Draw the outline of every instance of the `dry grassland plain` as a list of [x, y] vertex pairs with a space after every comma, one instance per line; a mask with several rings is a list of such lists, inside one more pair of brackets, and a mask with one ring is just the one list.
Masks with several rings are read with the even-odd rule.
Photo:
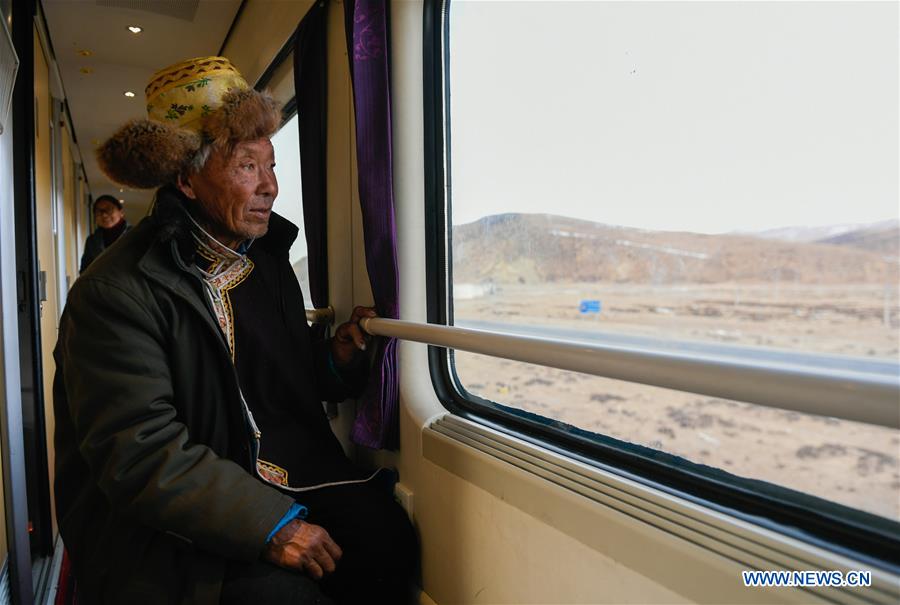
[[[461, 381], [470, 392], [508, 406], [533, 412], [586, 430], [661, 450], [744, 477], [763, 480], [895, 520], [900, 520], [900, 431], [891, 429], [602, 378], [457, 351], [456, 368]], [[453, 303], [456, 323], [475, 320], [522, 325], [554, 326], [664, 338], [755, 346], [898, 362], [900, 341], [900, 310], [897, 287], [862, 285], [833, 286], [746, 284], [666, 286], [556, 283], [537, 285], [503, 285]], [[579, 302], [584, 299], [600, 299], [603, 309], [596, 316], [579, 314]]]

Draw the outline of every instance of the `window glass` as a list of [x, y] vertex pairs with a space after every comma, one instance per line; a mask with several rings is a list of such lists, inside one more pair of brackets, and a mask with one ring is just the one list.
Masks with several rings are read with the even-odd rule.
[[290, 261], [301, 285], [305, 303], [308, 308], [312, 307], [309, 291], [307, 260], [307, 249], [303, 216], [298, 129], [298, 119], [295, 114], [271, 139], [275, 150], [276, 167], [275, 171], [279, 186], [279, 193], [274, 206], [274, 211], [294, 224], [299, 228], [299, 233], [290, 250]]
[[[453, 322], [457, 325], [595, 343], [789, 361], [897, 376], [900, 335], [900, 233], [898, 131], [898, 6], [894, 3], [735, 3], [467, 2], [451, 2], [449, 21], [450, 154]], [[760, 479], [900, 520], [900, 431], [604, 379], [457, 352], [454, 365], [462, 387], [471, 394], [592, 432], [659, 449], [744, 477]]]

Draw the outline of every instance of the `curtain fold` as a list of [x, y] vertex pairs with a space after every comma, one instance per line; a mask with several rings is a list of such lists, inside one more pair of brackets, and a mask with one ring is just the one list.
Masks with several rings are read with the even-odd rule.
[[[328, 307], [329, 302], [327, 263], [327, 215], [326, 174], [327, 82], [326, 49], [327, 8], [324, 2], [314, 4], [298, 26], [294, 39], [294, 79], [299, 131], [301, 185], [311, 303], [316, 308]], [[320, 340], [326, 338], [327, 324], [312, 325], [313, 338]]]
[[[377, 312], [381, 317], [399, 319], [399, 298], [396, 232], [392, 180], [392, 158], [389, 56], [389, 3], [384, 0], [344, 0], [345, 20], [354, 103], [359, 191], [363, 222], [366, 263]], [[351, 436], [355, 443], [372, 448], [394, 448], [397, 444], [399, 382], [397, 358], [397, 343], [395, 339], [378, 339], [367, 388], [363, 395]]]

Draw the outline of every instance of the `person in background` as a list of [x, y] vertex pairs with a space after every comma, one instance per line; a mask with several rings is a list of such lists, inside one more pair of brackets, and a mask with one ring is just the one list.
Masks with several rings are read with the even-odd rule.
[[89, 265], [103, 252], [119, 239], [130, 227], [126, 220], [122, 202], [111, 195], [101, 195], [93, 202], [93, 213], [97, 229], [87, 238], [83, 255], [81, 260], [80, 273], [84, 272]]

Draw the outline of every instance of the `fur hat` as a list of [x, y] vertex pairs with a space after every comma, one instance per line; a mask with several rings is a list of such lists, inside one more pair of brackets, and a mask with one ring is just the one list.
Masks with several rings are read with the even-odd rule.
[[277, 104], [268, 93], [251, 89], [239, 73], [224, 56], [189, 59], [156, 72], [145, 90], [148, 118], [129, 121], [98, 149], [97, 156], [101, 169], [114, 182], [137, 189], [155, 188], [174, 181], [190, 167], [197, 153], [205, 143], [229, 152], [234, 143], [272, 136], [281, 123], [281, 114]]

